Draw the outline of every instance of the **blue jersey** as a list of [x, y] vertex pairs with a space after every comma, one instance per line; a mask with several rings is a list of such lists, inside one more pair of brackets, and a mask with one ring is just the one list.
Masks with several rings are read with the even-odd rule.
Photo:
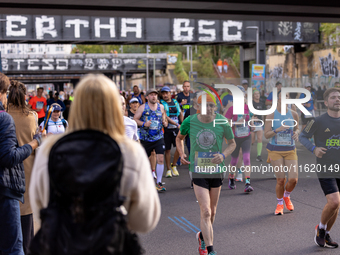
[[288, 109], [286, 115], [281, 115], [276, 109], [274, 113], [274, 118], [273, 125], [272, 129], [275, 130], [281, 127], [283, 120], [283, 124], [287, 126], [290, 126], [290, 128], [284, 131], [278, 132], [275, 136], [271, 138], [269, 143], [272, 145], [277, 146], [295, 146], [295, 142], [293, 138], [294, 122], [295, 124], [294, 119], [291, 110]]
[[[313, 97], [315, 96], [314, 92], [311, 92], [311, 97], [309, 101], [306, 103], [308, 103], [312, 104], [308, 107], [305, 108], [309, 111], [312, 111], [314, 108], [314, 101]], [[305, 98], [306, 95], [303, 93], [301, 93], [299, 98], [301, 98], [299, 99]]]
[[137, 98], [139, 102], [140, 105], [144, 104], [143, 103], [141, 96], [141, 94], [140, 94], [137, 96], [136, 96], [133, 94], [131, 98], [132, 99], [133, 98]]
[[140, 140], [146, 141], [149, 142], [154, 142], [159, 140], [163, 138], [162, 123], [162, 113], [159, 102], [158, 104], [157, 102], [157, 107], [156, 111], [152, 111], [149, 106], [148, 103], [145, 103], [145, 108], [140, 119], [141, 121], [146, 122], [150, 120], [151, 120], [151, 124], [150, 127], [141, 127], [140, 130]]

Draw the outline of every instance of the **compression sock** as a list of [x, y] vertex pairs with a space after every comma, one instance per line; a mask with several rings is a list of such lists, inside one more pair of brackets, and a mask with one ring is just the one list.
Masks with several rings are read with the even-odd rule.
[[261, 156], [262, 150], [262, 141], [261, 143], [257, 143], [257, 156]]
[[285, 191], [284, 193], [284, 197], [289, 197], [291, 193], [292, 192], [289, 192]]
[[156, 167], [157, 179], [157, 183], [162, 183], [162, 178], [164, 170], [164, 164], [157, 164]]
[[327, 224], [325, 224], [325, 225], [320, 222], [319, 224], [319, 228], [322, 229], [326, 230], [327, 228]]
[[203, 238], [203, 235], [201, 231], [199, 236], [201, 240], [205, 240]]
[[283, 205], [283, 198], [277, 198], [278, 203], [279, 205]]
[[214, 251], [213, 246], [207, 246], [207, 248], [208, 254]]
[[250, 184], [250, 176], [246, 176], [245, 178], [246, 178], [245, 184]]

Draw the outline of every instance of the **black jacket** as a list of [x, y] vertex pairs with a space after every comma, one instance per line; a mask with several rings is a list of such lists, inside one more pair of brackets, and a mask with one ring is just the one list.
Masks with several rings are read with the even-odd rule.
[[[24, 168], [22, 163], [32, 152], [32, 147], [27, 144], [21, 147], [20, 148], [17, 140], [15, 126], [13, 118], [6, 112], [0, 112], [0, 195], [6, 196], [23, 202], [23, 195], [25, 191], [25, 179]], [[0, 111], [4, 110], [2, 103], [0, 101]]]

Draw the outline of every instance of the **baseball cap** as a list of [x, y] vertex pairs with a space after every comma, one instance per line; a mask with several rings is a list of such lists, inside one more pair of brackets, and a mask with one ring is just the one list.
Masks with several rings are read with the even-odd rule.
[[146, 96], [147, 96], [152, 93], [154, 93], [158, 94], [158, 91], [155, 89], [151, 89], [146, 92]]
[[164, 86], [161, 90], [161, 92], [166, 91], [167, 92], [171, 92], [170, 88], [168, 86]]
[[243, 86], [239, 85], [236, 86], [242, 91], [245, 96], [246, 92]]
[[305, 85], [306, 89], [308, 87], [311, 87], [311, 84], [307, 82]]
[[140, 101], [136, 98], [132, 98], [129, 102], [129, 103], [138, 102]]
[[242, 84], [248, 84], [248, 81], [246, 80], [242, 80]]
[[53, 105], [53, 107], [52, 112], [57, 111], [61, 111], [61, 106], [57, 104], [55, 105]]

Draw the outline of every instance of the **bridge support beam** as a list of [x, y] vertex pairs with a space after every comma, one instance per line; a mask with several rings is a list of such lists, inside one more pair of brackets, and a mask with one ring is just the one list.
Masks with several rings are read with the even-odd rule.
[[126, 90], [127, 86], [126, 81], [126, 71], [124, 71], [123, 74], [124, 84], [121, 90]]

